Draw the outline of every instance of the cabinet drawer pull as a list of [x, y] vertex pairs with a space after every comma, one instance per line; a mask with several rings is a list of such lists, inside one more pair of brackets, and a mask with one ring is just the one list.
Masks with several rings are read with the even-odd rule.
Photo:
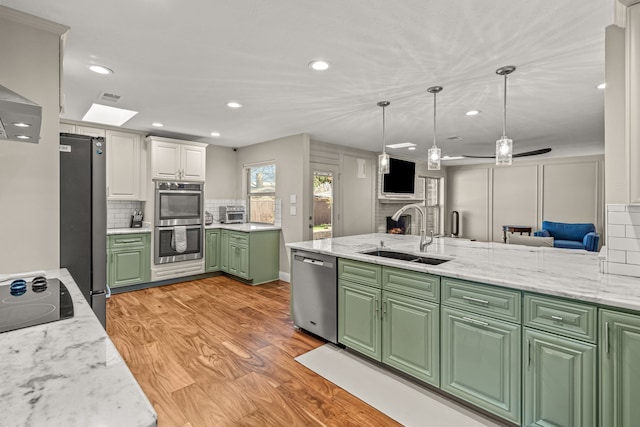
[[139, 242], [139, 239], [128, 239], [124, 240], [117, 240], [117, 243], [134, 243]]
[[552, 315], [549, 317], [553, 320], [557, 320], [556, 321], [562, 322], [564, 321], [563, 317]]
[[463, 317], [462, 319], [467, 322], [470, 323], [482, 326], [489, 326], [489, 323], [481, 321], [476, 320], [468, 317]]
[[489, 301], [476, 298], [464, 295], [462, 297], [463, 299], [468, 301], [473, 302], [484, 304], [489, 304]]

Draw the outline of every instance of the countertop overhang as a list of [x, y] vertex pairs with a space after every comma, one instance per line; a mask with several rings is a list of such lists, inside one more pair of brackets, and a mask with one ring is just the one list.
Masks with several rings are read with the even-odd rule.
[[47, 277], [60, 279], [70, 292], [74, 305], [74, 317], [67, 319], [7, 332], [0, 334], [0, 398], [2, 402], [2, 426], [16, 426], [117, 427], [126, 426], [141, 427], [154, 426], [158, 423], [156, 413], [67, 270], [47, 270]]
[[[640, 311], [640, 278], [600, 273], [598, 253], [579, 250], [527, 246], [489, 242], [480, 242], [444, 237], [436, 238], [424, 253], [419, 251], [419, 236], [412, 236], [374, 233], [368, 234], [286, 244], [287, 248], [303, 250], [372, 263], [501, 286], [516, 289], [579, 300], [614, 307]], [[438, 266], [421, 264], [368, 255], [360, 253], [379, 248], [384, 241], [385, 249], [443, 258], [452, 259]]]

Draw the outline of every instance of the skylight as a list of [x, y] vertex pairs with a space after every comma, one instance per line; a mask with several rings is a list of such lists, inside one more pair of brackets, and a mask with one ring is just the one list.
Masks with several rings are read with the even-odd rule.
[[118, 108], [97, 104], [94, 103], [87, 112], [82, 119], [83, 121], [87, 121], [104, 124], [115, 126], [120, 126], [125, 123], [139, 112]]

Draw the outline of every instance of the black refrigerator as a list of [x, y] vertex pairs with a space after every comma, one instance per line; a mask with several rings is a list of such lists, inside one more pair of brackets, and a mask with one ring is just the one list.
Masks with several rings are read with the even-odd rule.
[[104, 138], [97, 138], [80, 135], [61, 133], [59, 154], [60, 162], [60, 268], [67, 268], [103, 326], [106, 326], [106, 301], [108, 290], [106, 279], [107, 258], [106, 244], [106, 150]]

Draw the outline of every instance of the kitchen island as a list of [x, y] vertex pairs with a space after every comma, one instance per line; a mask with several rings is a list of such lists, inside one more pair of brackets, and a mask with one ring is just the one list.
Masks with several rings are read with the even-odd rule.
[[[525, 246], [437, 237], [424, 253], [419, 251], [419, 237], [384, 234], [369, 234], [289, 244], [289, 249], [337, 257], [337, 313], [309, 312], [306, 321], [313, 325], [322, 323], [324, 318], [337, 317], [338, 342], [350, 349], [459, 399], [517, 425], [553, 425], [571, 427], [607, 427], [617, 425], [636, 425], [640, 412], [635, 398], [640, 392], [640, 278], [603, 274], [599, 254], [580, 250]], [[293, 301], [297, 288], [305, 286], [305, 280], [292, 274]]]
[[[467, 280], [584, 301], [615, 307], [640, 311], [640, 278], [600, 273], [600, 260], [597, 253], [579, 250], [514, 245], [492, 242], [479, 242], [453, 238], [435, 238], [432, 244], [427, 247], [426, 252], [419, 252], [419, 236], [414, 236], [372, 233], [368, 234], [286, 244], [289, 249], [298, 249], [366, 262]], [[449, 260], [439, 265], [427, 265], [364, 254], [360, 253], [380, 248], [382, 241], [385, 249]]]
[[4, 427], [33, 426], [98, 427], [117, 426], [147, 427], [157, 425], [157, 415], [128, 368], [66, 269], [47, 271], [47, 278], [59, 278], [66, 286], [74, 302], [74, 317], [67, 319], [7, 332], [0, 334], [0, 405], [2, 409], [0, 424]]

